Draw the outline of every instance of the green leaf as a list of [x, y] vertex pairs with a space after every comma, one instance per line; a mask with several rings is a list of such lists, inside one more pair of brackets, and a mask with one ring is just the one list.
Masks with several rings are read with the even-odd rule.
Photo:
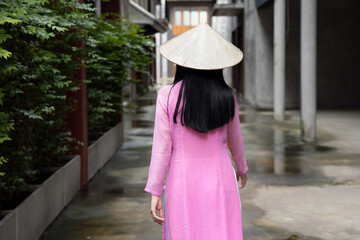
[[4, 58], [7, 59], [12, 53], [0, 47], [0, 58]]
[[6, 17], [1, 17], [0, 20], [0, 25], [4, 25], [5, 23], [16, 24], [21, 22], [21, 20], [12, 18], [10, 17], [4, 16]]

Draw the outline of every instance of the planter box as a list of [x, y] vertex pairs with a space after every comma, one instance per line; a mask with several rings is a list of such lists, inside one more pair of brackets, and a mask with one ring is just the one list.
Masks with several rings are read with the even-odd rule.
[[114, 154], [121, 145], [122, 145], [124, 137], [124, 129], [123, 122], [121, 122], [109, 130], [93, 143], [88, 147], [88, 181], [92, 179], [99, 169], [101, 169], [104, 165]]
[[[81, 160], [80, 155], [76, 155], [62, 167], [58, 168], [49, 168], [50, 171], [56, 171], [52, 175], [41, 184], [37, 185], [28, 185], [29, 190], [34, 189], [34, 191], [20, 204], [13, 210], [0, 211], [0, 215], [5, 216], [0, 222], [0, 240], [38, 240], [46, 229], [58, 215], [70, 202], [80, 189], [80, 170]], [[99, 169], [103, 167], [105, 163], [109, 160], [121, 145], [124, 138], [123, 123], [121, 122], [108, 131], [88, 147], [88, 181], [94, 176]]]
[[71, 200], [80, 189], [80, 156], [76, 154], [70, 161], [60, 168], [46, 180], [42, 184], [36, 185], [32, 185], [28, 186], [37, 188], [20, 204], [15, 209], [8, 211], [2, 211], [1, 213], [6, 215], [0, 222], [0, 239], [13, 240], [38, 240], [41, 236], [43, 232], [47, 227], [57, 216], [62, 210]]

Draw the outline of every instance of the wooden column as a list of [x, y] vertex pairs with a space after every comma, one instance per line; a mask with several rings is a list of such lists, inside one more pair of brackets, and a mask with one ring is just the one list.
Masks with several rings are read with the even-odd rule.
[[[81, 157], [81, 163], [80, 182], [82, 187], [87, 183], [88, 177], [88, 138], [87, 115], [87, 86], [85, 81], [86, 79], [86, 69], [83, 65], [74, 75], [74, 79], [78, 84], [80, 88], [77, 92], [68, 92], [68, 99], [72, 98], [76, 99], [77, 103], [76, 110], [68, 113], [67, 118], [68, 125], [72, 133], [72, 137], [73, 137], [82, 142], [83, 142], [83, 146], [80, 146], [76, 143], [74, 143], [73, 148], [70, 152], [70, 154], [79, 154]], [[85, 42], [81, 42], [76, 46], [85, 49]], [[78, 59], [75, 61], [83, 61], [86, 59]], [[79, 0], [80, 3], [83, 3], [83, 0]], [[79, 146], [76, 150], [74, 146]]]
[[102, 1], [101, 4], [101, 12], [104, 13], [114, 13], [121, 14], [121, 0], [112, 0], [108, 1]]

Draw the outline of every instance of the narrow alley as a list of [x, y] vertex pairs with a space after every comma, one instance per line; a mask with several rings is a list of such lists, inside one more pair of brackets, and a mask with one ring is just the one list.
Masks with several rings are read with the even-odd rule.
[[[272, 111], [256, 111], [242, 101], [240, 105], [240, 118], [245, 147], [245, 153], [249, 167], [249, 180], [247, 186], [240, 192], [242, 203], [244, 235], [245, 240], [260, 239], [358, 239], [360, 235], [360, 212], [354, 209], [360, 209], [358, 198], [360, 190], [360, 170], [359, 137], [360, 127], [358, 123], [360, 111], [318, 111], [318, 139], [316, 144], [301, 143], [299, 136], [299, 111], [286, 111], [286, 121], [274, 121]], [[106, 240], [161, 240], [161, 226], [153, 222], [149, 213], [150, 195], [143, 190], [146, 183], [151, 152], [155, 107], [156, 92], [161, 86], [157, 87], [138, 99], [136, 108], [127, 108], [125, 115], [125, 140], [122, 146], [103, 168], [95, 176], [88, 184], [86, 189], [80, 192], [43, 234], [41, 240], [78, 240], [83, 239]], [[338, 135], [339, 130], [342, 134]]]
[[[360, 55], [359, 0], [53, 0], [0, 0], [0, 240], [161, 240], [164, 227], [154, 222], [150, 212], [151, 194], [160, 192], [167, 163], [160, 163], [172, 154], [171, 165], [182, 164], [164, 178], [168, 191], [164, 190], [160, 199], [175, 200], [178, 204], [168, 205], [166, 234], [172, 240], [360, 240]], [[181, 111], [197, 132], [168, 123], [162, 107], [170, 105], [172, 111], [180, 106], [174, 98], [166, 103], [166, 91], [161, 97], [155, 139], [156, 144], [152, 153], [157, 94], [164, 85], [171, 84], [175, 78], [186, 83], [186, 92], [180, 100], [188, 106]], [[234, 190], [230, 184], [235, 184], [222, 160], [227, 157], [226, 138], [233, 149], [240, 175], [247, 171], [248, 180], [245, 188]], [[231, 99], [223, 81], [237, 93], [242, 140], [237, 122], [204, 137], [202, 133], [227, 122]], [[151, 155], [157, 164], [149, 171]], [[241, 217], [238, 199], [236, 193], [241, 195]], [[213, 186], [222, 191], [214, 193]]]

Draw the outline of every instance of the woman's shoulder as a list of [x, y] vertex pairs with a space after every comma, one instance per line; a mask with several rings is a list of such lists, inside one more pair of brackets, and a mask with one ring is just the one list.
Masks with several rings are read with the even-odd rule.
[[171, 88], [174, 85], [170, 84], [169, 85], [165, 85], [160, 88], [157, 92], [157, 100], [163, 104], [165, 104], [167, 101]]
[[161, 87], [158, 91], [158, 95], [163, 95], [169, 93], [171, 88], [173, 85], [174, 84], [168, 84], [170, 85], [165, 85]]
[[166, 97], [168, 96], [170, 92], [175, 90], [175, 91], [181, 86], [181, 82], [183, 80], [179, 81], [179, 82], [166, 85], [162, 86], [158, 91], [158, 96], [166, 96]]

